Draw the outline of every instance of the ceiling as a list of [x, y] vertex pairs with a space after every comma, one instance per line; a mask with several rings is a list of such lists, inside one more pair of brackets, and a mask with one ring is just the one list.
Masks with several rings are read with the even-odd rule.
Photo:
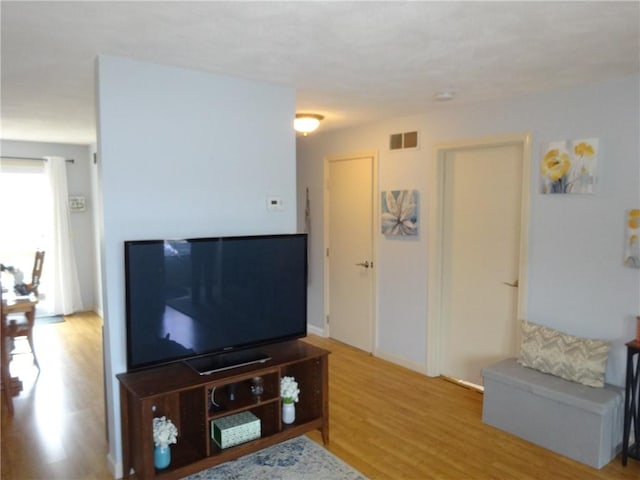
[[[86, 144], [96, 142], [94, 61], [99, 54], [124, 56], [152, 62], [292, 86], [296, 89], [297, 110], [324, 114], [321, 130], [330, 130], [470, 103], [525, 95], [637, 73], [640, 69], [640, 2], [190, 2], [4, 2], [0, 2], [1, 30], [1, 139]], [[442, 104], [433, 95], [442, 91], [455, 91], [455, 99]]]

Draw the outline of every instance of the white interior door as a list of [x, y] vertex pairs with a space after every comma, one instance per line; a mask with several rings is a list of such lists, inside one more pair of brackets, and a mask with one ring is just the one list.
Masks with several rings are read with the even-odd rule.
[[328, 159], [325, 197], [327, 200], [328, 222], [328, 242], [327, 261], [328, 275], [326, 307], [330, 337], [368, 352], [372, 352], [373, 338], [373, 289], [374, 281], [373, 258], [373, 198], [374, 156], [369, 156]]
[[519, 274], [523, 153], [521, 144], [506, 145], [450, 150], [445, 154], [444, 167], [442, 254], [442, 314], [445, 320], [442, 374], [481, 385], [481, 369], [499, 359], [517, 355], [518, 280]]

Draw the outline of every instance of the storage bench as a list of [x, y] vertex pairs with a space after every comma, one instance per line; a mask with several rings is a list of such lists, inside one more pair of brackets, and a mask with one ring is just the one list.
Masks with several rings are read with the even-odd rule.
[[483, 369], [484, 391], [482, 418], [483, 422], [515, 435], [545, 448], [596, 468], [601, 468], [612, 460], [621, 449], [624, 402], [624, 392], [622, 388], [607, 384], [602, 388], [596, 388], [573, 382], [520, 365], [514, 357]]

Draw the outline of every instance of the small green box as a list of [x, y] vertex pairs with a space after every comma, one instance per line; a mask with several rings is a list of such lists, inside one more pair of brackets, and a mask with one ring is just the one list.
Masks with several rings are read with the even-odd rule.
[[218, 446], [223, 449], [233, 446], [261, 437], [261, 424], [260, 419], [251, 412], [247, 411], [220, 418], [211, 421], [211, 436]]

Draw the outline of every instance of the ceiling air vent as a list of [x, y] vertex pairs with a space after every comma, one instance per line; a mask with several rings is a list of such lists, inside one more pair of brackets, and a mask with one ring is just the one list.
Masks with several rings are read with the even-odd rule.
[[418, 146], [418, 131], [411, 131], [413, 132], [398, 133], [390, 135], [389, 146], [390, 150], [412, 149], [416, 149]]

